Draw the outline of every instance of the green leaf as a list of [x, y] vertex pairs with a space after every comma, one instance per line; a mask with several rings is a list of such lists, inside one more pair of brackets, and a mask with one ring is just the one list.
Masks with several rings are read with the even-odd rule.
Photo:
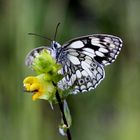
[[68, 124], [68, 127], [70, 127], [72, 123], [72, 121], [70, 111], [67, 103], [65, 99], [63, 105], [64, 109], [64, 113]]

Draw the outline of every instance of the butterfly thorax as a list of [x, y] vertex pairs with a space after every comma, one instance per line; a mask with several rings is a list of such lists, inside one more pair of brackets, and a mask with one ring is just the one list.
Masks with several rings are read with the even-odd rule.
[[52, 54], [52, 57], [56, 59], [61, 49], [61, 45], [57, 42], [56, 41], [52, 41], [50, 51], [49, 49], [51, 56]]

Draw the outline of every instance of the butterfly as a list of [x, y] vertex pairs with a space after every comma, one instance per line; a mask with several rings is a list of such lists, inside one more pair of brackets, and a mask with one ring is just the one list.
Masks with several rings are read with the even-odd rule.
[[58, 82], [58, 87], [64, 90], [70, 88], [72, 85], [73, 87], [71, 94], [75, 94], [89, 91], [96, 88], [99, 83], [103, 80], [105, 76], [105, 72], [104, 68], [105, 66], [110, 64], [115, 61], [117, 57], [121, 50], [123, 42], [120, 38], [112, 35], [102, 34], [95, 34], [91, 35], [88, 35], [73, 39], [61, 46], [60, 44], [55, 41], [52, 41], [51, 47], [45, 46], [33, 49], [27, 56], [25, 60], [26, 65], [31, 66], [34, 59], [43, 49], [47, 49], [55, 60], [62, 65], [62, 69], [58, 72], [64, 75], [63, 79]]

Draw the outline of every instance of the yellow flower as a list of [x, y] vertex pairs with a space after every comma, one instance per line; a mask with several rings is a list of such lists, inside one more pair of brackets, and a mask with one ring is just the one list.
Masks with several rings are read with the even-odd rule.
[[32, 99], [34, 100], [39, 99], [44, 99], [50, 101], [51, 101], [55, 100], [55, 96], [56, 88], [52, 83], [51, 81], [47, 81], [45, 77], [46, 77], [45, 74], [40, 74], [42, 75], [34, 76], [29, 76], [25, 78], [23, 82], [25, 90], [26, 91], [32, 93], [33, 93]]

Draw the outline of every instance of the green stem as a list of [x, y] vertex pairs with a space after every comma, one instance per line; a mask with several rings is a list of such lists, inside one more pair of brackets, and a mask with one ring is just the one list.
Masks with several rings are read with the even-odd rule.
[[66, 130], [68, 140], [72, 140], [70, 130], [68, 127], [69, 127], [64, 113], [63, 104], [59, 95], [58, 90], [56, 92], [56, 97], [59, 105], [60, 111], [61, 111], [64, 124], [67, 126], [67, 132]]

